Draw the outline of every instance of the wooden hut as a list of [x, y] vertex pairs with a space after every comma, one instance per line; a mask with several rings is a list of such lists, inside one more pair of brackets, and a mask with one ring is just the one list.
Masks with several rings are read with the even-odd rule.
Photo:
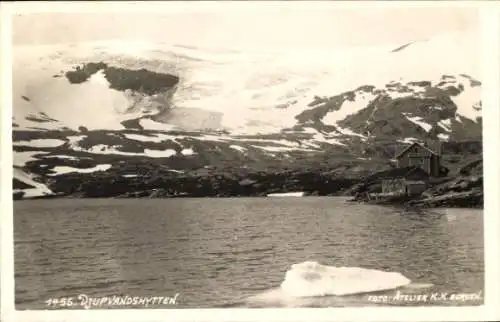
[[436, 177], [440, 175], [441, 163], [441, 159], [440, 155], [429, 148], [419, 143], [415, 142], [403, 150], [395, 156], [398, 168], [412, 167], [413, 166], [419, 167], [424, 170], [427, 174], [431, 176]]

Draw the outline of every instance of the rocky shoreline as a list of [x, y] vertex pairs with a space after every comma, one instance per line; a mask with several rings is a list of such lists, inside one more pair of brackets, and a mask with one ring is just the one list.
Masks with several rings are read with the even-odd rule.
[[483, 175], [478, 176], [473, 176], [459, 177], [432, 188], [427, 191], [419, 198], [408, 202], [408, 206], [433, 207], [449, 207], [472, 208], [484, 208], [484, 202]]
[[273, 193], [304, 192], [304, 197], [313, 196], [355, 196], [349, 201], [374, 204], [426, 208], [450, 207], [469, 208], [483, 208], [483, 180], [482, 175], [477, 175], [442, 178], [438, 183], [434, 183], [422, 194], [418, 196], [407, 196], [381, 200], [368, 200], [365, 194], [359, 192], [364, 184], [361, 178], [332, 178], [325, 174], [320, 174], [312, 172], [282, 172], [280, 173], [257, 173], [252, 175], [240, 176], [233, 174], [190, 177], [191, 176], [152, 179], [136, 178], [127, 180], [108, 177], [92, 178], [87, 177], [85, 181], [77, 175], [68, 175], [65, 181], [53, 182], [50, 186], [57, 194], [31, 198], [23, 198], [20, 192], [14, 194], [14, 200], [52, 199], [59, 198], [143, 198], [147, 199], [160, 198], [185, 198], [190, 197], [201, 198], [265, 197]]
[[[324, 173], [301, 171], [282, 171], [278, 172], [234, 173], [207, 174], [179, 175], [172, 173], [158, 173], [156, 177], [146, 176], [141, 176], [125, 178], [119, 174], [110, 173], [98, 175], [69, 174], [57, 180], [49, 181], [47, 185], [58, 197], [67, 198], [143, 198], [216, 197], [263, 197], [273, 193], [302, 192], [307, 196], [323, 196], [342, 195], [347, 188], [360, 181], [356, 178], [350, 178], [334, 177]], [[18, 191], [16, 199], [27, 199], [20, 196]], [[14, 189], [20, 189], [14, 182]], [[54, 196], [47, 196], [43, 198], [54, 198]]]
[[451, 208], [484, 208], [484, 201], [483, 178], [482, 174], [473, 176], [462, 176], [455, 178], [443, 178], [439, 184], [433, 184], [425, 191], [421, 195], [396, 197], [374, 200], [369, 198], [366, 193], [357, 193], [350, 201], [357, 202], [386, 205], [399, 205], [408, 207], [431, 208], [438, 208], [442, 207]]

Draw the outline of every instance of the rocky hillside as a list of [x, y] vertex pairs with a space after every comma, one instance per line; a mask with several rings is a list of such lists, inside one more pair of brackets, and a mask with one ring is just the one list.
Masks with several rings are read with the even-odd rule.
[[[333, 84], [329, 95], [316, 95], [309, 83], [327, 79], [311, 72], [300, 74], [300, 83], [295, 71], [280, 76], [260, 74], [258, 88], [254, 82], [239, 91], [224, 94], [225, 100], [213, 100], [219, 93], [216, 84], [203, 81], [221, 74], [210, 73], [216, 68], [233, 71], [232, 66], [186, 52], [176, 52], [176, 66], [171, 65], [172, 51], [148, 51], [149, 56], [135, 57], [113, 54], [106, 50], [93, 48], [89, 54], [70, 55], [62, 50], [30, 64], [20, 57], [14, 65], [13, 140], [15, 177], [13, 182], [15, 198], [47, 196], [100, 197], [245, 196], [260, 196], [275, 192], [302, 191], [315, 195], [339, 194], [372, 173], [394, 167], [390, 160], [399, 149], [414, 141], [441, 146], [445, 163], [453, 172], [461, 166], [464, 158], [482, 157], [480, 81], [460, 71], [453, 73], [444, 68], [427, 77], [371, 83], [360, 74], [352, 89], [337, 91]], [[414, 45], [387, 51], [386, 55], [405, 55]], [[270, 99], [266, 95], [269, 88], [284, 95]], [[224, 91], [233, 86], [229, 83], [223, 87]]]
[[439, 207], [473, 207], [482, 208], [484, 204], [483, 169], [483, 163], [482, 158], [473, 161], [460, 168], [456, 175], [436, 183], [425, 192], [421, 198], [409, 202], [409, 205], [416, 206]]
[[344, 191], [344, 195], [353, 196], [352, 201], [367, 202], [381, 204], [391, 204], [424, 207], [451, 207], [474, 208], [482, 208], [484, 204], [483, 171], [483, 161], [481, 156], [463, 154], [467, 156], [460, 167], [456, 167], [449, 174], [438, 177], [430, 178], [428, 188], [421, 195], [383, 198], [378, 200], [369, 197], [367, 194], [379, 193], [382, 192], [381, 182], [385, 179], [392, 179], [400, 173], [400, 175], [416, 169], [415, 167], [401, 168], [377, 172], [365, 178], [360, 182], [355, 184], [350, 188]]

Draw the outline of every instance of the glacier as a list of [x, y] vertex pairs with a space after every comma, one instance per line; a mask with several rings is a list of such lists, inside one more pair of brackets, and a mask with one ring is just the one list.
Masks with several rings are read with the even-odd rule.
[[[74, 129], [83, 126], [89, 129], [123, 129], [122, 121], [149, 116], [158, 116], [139, 120], [145, 129], [164, 130], [181, 129], [194, 122], [199, 130], [212, 129], [224, 129], [236, 134], [251, 134], [274, 133], [294, 126], [297, 122], [295, 116], [306, 109], [315, 96], [324, 97], [367, 84], [382, 88], [387, 83], [421, 80], [439, 82], [442, 75], [459, 73], [474, 76], [479, 75], [477, 36], [472, 33], [459, 33], [412, 43], [400, 51], [390, 51], [398, 45], [375, 47], [353, 47], [332, 51], [299, 50], [291, 52], [267, 51], [263, 49], [252, 51], [213, 50], [173, 44], [115, 41], [30, 47], [26, 46], [14, 47], [14, 119], [21, 129], [38, 128], [42, 124], [25, 119], [30, 115], [46, 115], [58, 122], [43, 122], [43, 128], [68, 127]], [[179, 76], [180, 82], [173, 93], [165, 94], [171, 104], [154, 105], [148, 97], [133, 97], [129, 94], [110, 89], [101, 72], [93, 75], [90, 80], [81, 84], [70, 84], [64, 76], [53, 78], [57, 74], [68, 70], [76, 64], [100, 60], [126, 68], [147, 68], [152, 71], [170, 73]], [[461, 116], [474, 120], [480, 113], [472, 107], [478, 102], [480, 87], [475, 86], [453, 98]], [[327, 114], [325, 124], [333, 124], [363, 108], [374, 96], [367, 94], [344, 104], [340, 110]], [[28, 97], [30, 101], [22, 100], [22, 96]]]

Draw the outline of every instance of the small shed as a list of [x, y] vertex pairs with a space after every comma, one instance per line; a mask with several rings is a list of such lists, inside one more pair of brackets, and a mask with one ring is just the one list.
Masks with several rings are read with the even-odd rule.
[[427, 181], [413, 181], [409, 180], [405, 182], [406, 191], [406, 195], [417, 195], [421, 194], [427, 189], [428, 185]]
[[429, 175], [426, 171], [419, 167], [414, 166], [412, 167], [400, 168], [394, 169], [394, 171], [387, 173], [381, 180], [381, 184], [382, 194], [403, 195], [411, 195], [420, 194], [427, 189], [428, 183]]
[[440, 175], [441, 163], [441, 157], [438, 153], [423, 145], [419, 143], [415, 142], [397, 154], [395, 158], [397, 161], [397, 168], [409, 167], [414, 166], [419, 167], [425, 171], [428, 175], [436, 177]]

